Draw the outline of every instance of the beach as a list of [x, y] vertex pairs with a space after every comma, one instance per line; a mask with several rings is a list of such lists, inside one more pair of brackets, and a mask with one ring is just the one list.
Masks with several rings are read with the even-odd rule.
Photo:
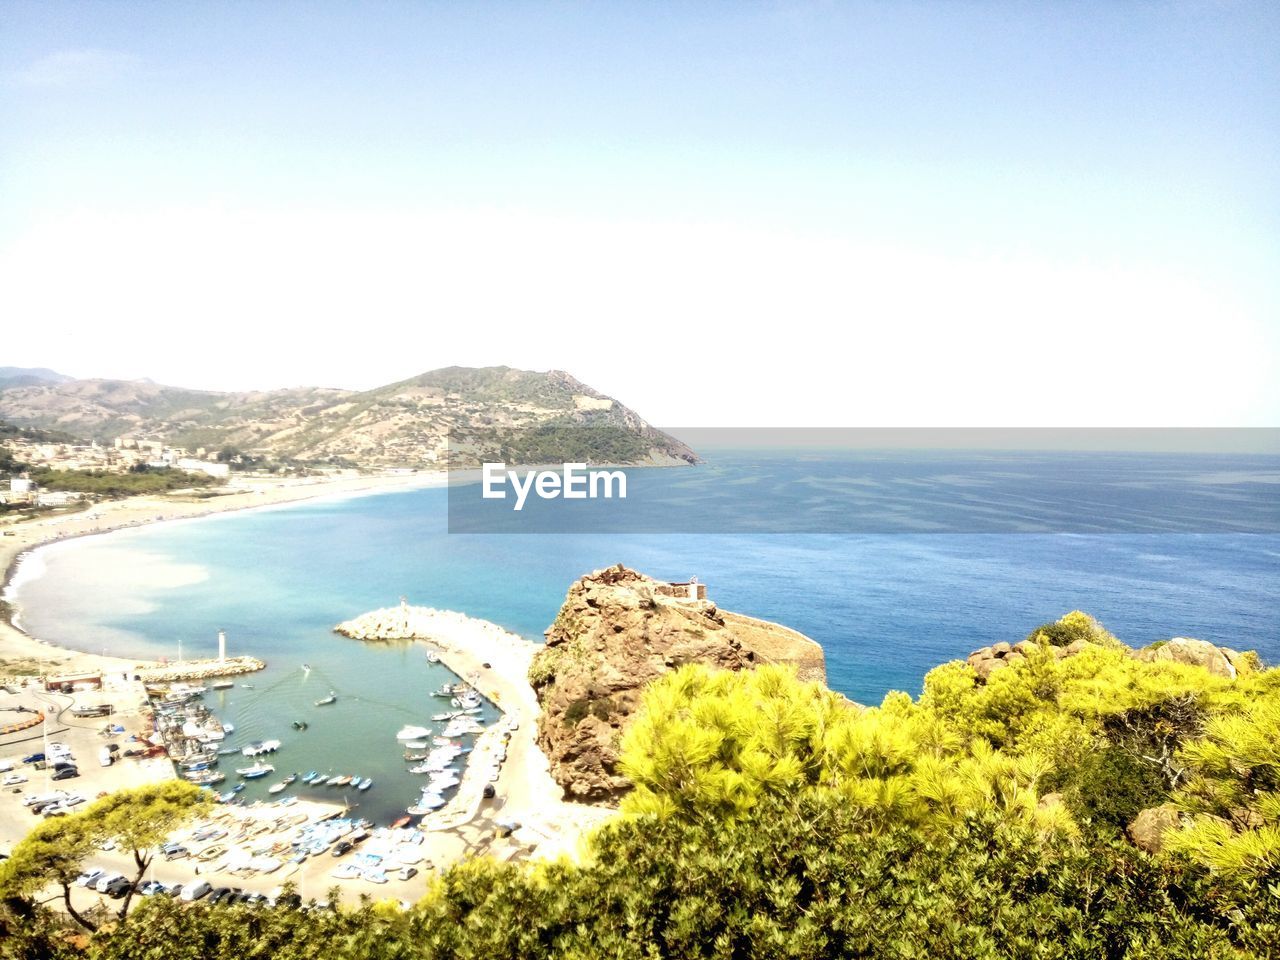
[[[41, 546], [150, 524], [198, 518], [234, 511], [266, 508], [325, 498], [341, 498], [443, 485], [447, 478], [443, 471], [425, 473], [372, 475], [334, 478], [237, 478], [220, 496], [203, 498], [166, 495], [135, 497], [96, 504], [81, 512], [41, 517], [17, 523], [0, 523], [0, 570], [4, 570], [0, 598], [12, 600], [11, 583], [21, 575], [23, 558]], [[0, 620], [0, 675], [33, 675], [50, 671], [121, 670], [143, 664], [139, 661], [67, 649], [25, 633], [18, 618], [17, 625]]]

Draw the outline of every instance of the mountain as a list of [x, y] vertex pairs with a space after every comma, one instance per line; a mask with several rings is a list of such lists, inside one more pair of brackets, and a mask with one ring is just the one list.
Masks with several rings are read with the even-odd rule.
[[364, 466], [420, 466], [426, 463], [471, 464], [499, 458], [511, 463], [546, 463], [566, 460], [602, 463], [693, 463], [698, 458], [687, 446], [648, 425], [637, 413], [561, 371], [534, 372], [502, 367], [476, 368], [448, 367], [364, 392], [314, 387], [232, 393], [186, 389], [143, 381], [79, 380], [0, 383], [0, 418], [21, 426], [54, 428], [105, 442], [120, 436], [156, 439], [187, 449], [236, 450], [251, 455], [298, 461], [352, 462]]
[[27, 368], [7, 366], [0, 366], [0, 389], [13, 386], [35, 385], [47, 382], [60, 383], [74, 379], [47, 368]]

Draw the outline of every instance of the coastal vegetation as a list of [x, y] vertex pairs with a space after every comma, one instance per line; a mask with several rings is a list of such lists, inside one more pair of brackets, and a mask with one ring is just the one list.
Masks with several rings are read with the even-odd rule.
[[650, 683], [621, 744], [621, 767], [633, 785], [618, 815], [589, 838], [582, 863], [514, 864], [475, 859], [444, 872], [411, 909], [367, 902], [351, 910], [185, 906], [155, 897], [78, 944], [58, 928], [52, 915], [23, 902], [5, 867], [4, 941], [13, 956], [146, 957], [593, 958], [707, 957], [1216, 958], [1280, 957], [1280, 672], [1244, 658], [1234, 675], [1218, 675], [1195, 664], [1149, 658], [1095, 634], [1064, 657], [1043, 628], [1039, 640], [984, 680], [968, 663], [951, 662], [929, 672], [919, 698], [891, 692], [879, 706], [862, 708], [781, 666], [734, 672], [687, 665]]
[[154, 494], [186, 489], [210, 488], [224, 484], [225, 480], [168, 467], [158, 467], [119, 473], [101, 470], [74, 470], [38, 469], [29, 471], [30, 478], [43, 490], [73, 492], [104, 498], [114, 498], [145, 494]]

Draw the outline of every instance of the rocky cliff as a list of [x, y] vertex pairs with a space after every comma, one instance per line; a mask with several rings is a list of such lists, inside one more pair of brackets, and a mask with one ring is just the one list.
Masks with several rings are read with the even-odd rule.
[[761, 663], [793, 663], [803, 678], [825, 682], [823, 651], [817, 643], [786, 627], [720, 609], [707, 599], [690, 599], [688, 592], [619, 565], [586, 575], [571, 586], [559, 614], [546, 633], [546, 645], [534, 658], [529, 675], [542, 709], [538, 726], [538, 743], [550, 760], [552, 775], [570, 800], [597, 801], [614, 799], [629, 786], [617, 768], [620, 735], [639, 704], [644, 685], [682, 664], [697, 662], [723, 669], [740, 670]]

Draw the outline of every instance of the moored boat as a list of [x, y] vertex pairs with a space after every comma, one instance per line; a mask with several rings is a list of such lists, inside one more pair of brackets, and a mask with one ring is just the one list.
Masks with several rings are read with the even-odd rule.
[[256, 779], [273, 772], [275, 768], [269, 764], [256, 763], [249, 768], [240, 768], [236, 770], [237, 774], [246, 779]]

